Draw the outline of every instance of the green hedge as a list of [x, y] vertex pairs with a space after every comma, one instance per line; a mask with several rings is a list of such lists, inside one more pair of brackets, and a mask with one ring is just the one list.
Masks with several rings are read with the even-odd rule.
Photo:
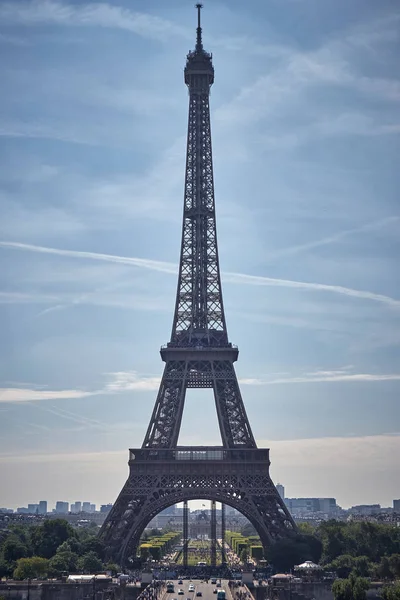
[[174, 532], [168, 532], [160, 536], [153, 536], [139, 546], [139, 551], [142, 558], [146, 553], [148, 550], [154, 560], [160, 560], [162, 556], [168, 553], [179, 540], [181, 536], [180, 533]]
[[257, 536], [252, 536], [246, 537], [241, 534], [237, 532], [227, 531], [225, 533], [225, 539], [228, 544], [239, 557], [244, 548], [248, 551], [250, 556], [256, 560], [261, 560], [263, 557], [263, 548], [260, 542], [260, 538]]

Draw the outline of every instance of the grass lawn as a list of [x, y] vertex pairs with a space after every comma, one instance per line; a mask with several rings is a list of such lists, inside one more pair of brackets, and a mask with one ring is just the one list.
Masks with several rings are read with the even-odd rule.
[[[211, 565], [211, 540], [189, 540], [188, 562], [188, 566], [197, 566], [198, 562], [204, 562], [208, 565]], [[219, 546], [217, 543], [217, 562], [221, 562], [221, 555]], [[177, 562], [181, 565], [183, 562], [183, 552], [181, 552]]]

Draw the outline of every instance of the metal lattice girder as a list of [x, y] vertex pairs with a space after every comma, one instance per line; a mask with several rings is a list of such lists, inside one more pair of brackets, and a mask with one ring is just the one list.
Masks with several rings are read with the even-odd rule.
[[210, 346], [228, 344], [228, 339], [223, 307], [216, 230], [209, 105], [209, 89], [199, 92], [196, 88], [190, 92], [188, 139], [182, 241], [177, 296], [171, 342], [183, 346], [190, 346], [199, 343]]
[[[184, 79], [189, 89], [189, 115], [182, 237], [179, 273], [174, 317], [170, 342], [161, 349], [161, 356], [166, 365], [150, 422], [141, 450], [131, 451], [129, 477], [100, 532], [111, 557], [120, 562], [133, 555], [146, 524], [163, 509], [173, 504], [194, 499], [207, 499], [230, 505], [246, 516], [257, 530], [264, 546], [296, 530], [294, 523], [270, 478], [268, 450], [258, 450], [247, 417], [233, 364], [238, 359], [238, 348], [229, 343], [223, 306], [216, 229], [210, 119], [209, 94], [214, 78], [212, 56], [203, 50], [199, 20], [195, 51], [188, 53]], [[187, 388], [213, 388], [223, 447], [219, 448], [177, 448], [186, 392]]]
[[142, 447], [175, 447], [178, 440], [187, 388], [213, 388], [222, 442], [225, 447], [243, 446], [248, 447], [256, 446], [246, 414], [233, 365], [237, 359], [238, 351], [228, 340], [222, 296], [216, 227], [209, 98], [210, 88], [214, 80], [214, 71], [210, 54], [204, 51], [201, 39], [201, 29], [199, 25], [195, 51], [188, 54], [185, 72], [185, 81], [189, 89], [189, 111], [183, 221], [179, 273], [174, 317], [170, 342], [160, 352], [166, 365], [150, 423]]
[[272, 542], [295, 532], [295, 525], [283, 501], [278, 494], [269, 474], [269, 451], [265, 449], [253, 449], [227, 450], [221, 447], [179, 447], [175, 449], [131, 449], [130, 475], [121, 493], [106, 520], [101, 531], [101, 535], [110, 553], [117, 561], [124, 563], [129, 556], [134, 555], [142, 532], [149, 521], [162, 510], [171, 505], [192, 499], [209, 499], [229, 505], [239, 511], [251, 521], [259, 534], [265, 548]]
[[[144, 442], [142, 447], [173, 447], [177, 445], [183, 412], [186, 388], [213, 388], [214, 396], [223, 445], [227, 447], [243, 446], [248, 447], [257, 447], [255, 442], [246, 413], [232, 361], [230, 348], [225, 354], [215, 355], [217, 360], [210, 360], [210, 352], [207, 348], [191, 353], [197, 360], [184, 360], [187, 353], [180, 351], [183, 360], [168, 360], [164, 372], [156, 402]], [[172, 355], [174, 350], [167, 351]]]

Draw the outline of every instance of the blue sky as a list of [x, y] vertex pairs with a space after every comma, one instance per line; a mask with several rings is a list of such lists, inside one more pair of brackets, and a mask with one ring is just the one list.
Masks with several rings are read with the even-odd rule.
[[[211, 97], [218, 236], [229, 338], [241, 348], [237, 370], [250, 422], [259, 445], [271, 447], [271, 476], [285, 484], [288, 496], [335, 496], [341, 505], [378, 502], [387, 505], [400, 496], [400, 278], [398, 273], [400, 220], [398, 156], [400, 127], [399, 8], [392, 0], [266, 0], [210, 2], [203, 9], [203, 38], [206, 49], [214, 53], [215, 79]], [[142, 445], [163, 367], [157, 350], [169, 339], [176, 288], [176, 270], [179, 257], [188, 99], [182, 76], [186, 53], [194, 47], [196, 16], [192, 1], [70, 2], [0, 2], [0, 58], [2, 85], [0, 120], [0, 479], [0, 506], [20, 506], [40, 499], [103, 502], [114, 501], [127, 475], [127, 448]], [[180, 443], [203, 444], [220, 442], [211, 391], [188, 390]]]

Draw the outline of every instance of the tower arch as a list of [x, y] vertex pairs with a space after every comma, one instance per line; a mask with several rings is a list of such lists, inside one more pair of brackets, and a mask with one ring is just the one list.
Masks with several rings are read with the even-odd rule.
[[122, 565], [130, 555], [134, 555], [143, 531], [150, 520], [163, 510], [174, 504], [199, 499], [213, 500], [235, 508], [249, 520], [259, 534], [264, 549], [277, 540], [295, 533], [296, 529], [290, 514], [278, 493], [269, 475], [269, 449], [250, 449], [232, 450], [215, 447], [179, 447], [175, 449], [164, 450], [140, 449], [131, 450], [130, 475], [115, 505], [106, 520], [101, 531], [110, 553]]

